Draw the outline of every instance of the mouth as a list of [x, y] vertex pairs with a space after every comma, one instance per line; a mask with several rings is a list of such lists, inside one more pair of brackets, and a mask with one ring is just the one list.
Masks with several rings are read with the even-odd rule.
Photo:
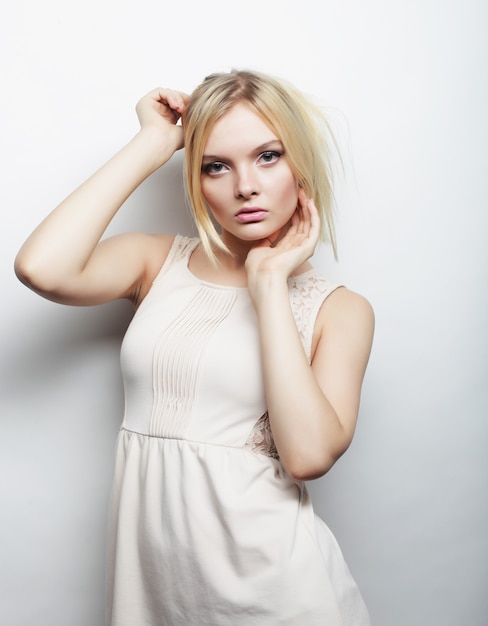
[[250, 223], [262, 221], [266, 217], [267, 211], [259, 207], [245, 207], [238, 211], [235, 216], [236, 220], [242, 223]]

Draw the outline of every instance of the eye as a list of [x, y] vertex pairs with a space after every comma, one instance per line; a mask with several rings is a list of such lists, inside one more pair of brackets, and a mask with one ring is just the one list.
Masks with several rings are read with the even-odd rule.
[[265, 151], [259, 156], [258, 161], [259, 162], [266, 165], [271, 164], [275, 162], [284, 155], [282, 154], [284, 153], [277, 151]]
[[202, 172], [209, 175], [218, 175], [224, 172], [228, 169], [224, 163], [220, 162], [212, 162], [207, 164], [202, 167]]

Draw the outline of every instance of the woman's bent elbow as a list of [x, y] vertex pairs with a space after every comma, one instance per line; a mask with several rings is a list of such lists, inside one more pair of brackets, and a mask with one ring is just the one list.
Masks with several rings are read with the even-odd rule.
[[58, 281], [51, 271], [39, 267], [36, 263], [31, 261], [20, 253], [15, 257], [14, 266], [14, 271], [20, 282], [35, 292], [43, 296], [48, 298], [58, 293], [59, 289]]
[[344, 449], [339, 454], [324, 454], [314, 458], [310, 455], [300, 455], [288, 460], [284, 465], [287, 472], [291, 478], [299, 482], [314, 480], [319, 478], [328, 472], [345, 451]]
[[14, 261], [14, 270], [15, 274], [20, 281], [25, 285], [32, 288], [33, 282], [31, 275], [31, 271], [28, 264], [22, 255], [18, 254]]
[[301, 446], [296, 444], [284, 452], [282, 459], [283, 464], [288, 474], [294, 479], [298, 481], [305, 481], [317, 479], [326, 474], [347, 450], [352, 442], [352, 433], [344, 433], [333, 441], [329, 438], [329, 442], [308, 440], [301, 442]]
[[14, 271], [18, 279], [26, 286], [36, 291], [40, 290], [42, 281], [38, 271], [36, 271], [34, 264], [30, 263], [22, 254], [18, 254], [14, 262]]

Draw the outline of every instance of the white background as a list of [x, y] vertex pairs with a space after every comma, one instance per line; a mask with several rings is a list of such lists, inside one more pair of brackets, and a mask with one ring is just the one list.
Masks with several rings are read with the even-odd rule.
[[[225, 2], [142, 0], [86, 0], [79, 4], [58, 0], [17, 0], [1, 18], [1, 252], [1, 495], [0, 621], [7, 626], [97, 626], [103, 623], [105, 526], [115, 438], [124, 408], [117, 352], [131, 309], [122, 301], [101, 307], [79, 309], [51, 304], [25, 289], [13, 276], [13, 259], [22, 242], [43, 216], [136, 133], [135, 102], [158, 84], [191, 92], [206, 74], [234, 66], [255, 68], [285, 77], [329, 107], [344, 150], [346, 177], [339, 190], [339, 264], [325, 250], [316, 254], [316, 266], [369, 298], [378, 316], [375, 345], [366, 379], [357, 436], [351, 448], [327, 476], [311, 485], [318, 510], [335, 533], [370, 608], [375, 626], [484, 626], [488, 615], [487, 479], [488, 357], [487, 236], [488, 226], [487, 125], [488, 8], [483, 0], [252, 0]], [[125, 205], [109, 230], [189, 231], [190, 223], [181, 192], [181, 155], [148, 180]]]

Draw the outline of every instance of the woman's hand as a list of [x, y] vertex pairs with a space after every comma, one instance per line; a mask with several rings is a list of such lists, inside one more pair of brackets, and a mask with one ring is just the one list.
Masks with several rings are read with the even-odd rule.
[[143, 97], [137, 104], [136, 109], [142, 132], [148, 132], [157, 133], [164, 143], [169, 142], [175, 151], [183, 147], [183, 130], [181, 124], [178, 123], [189, 102], [189, 96], [185, 93], [169, 89], [156, 88]]
[[261, 241], [249, 251], [245, 264], [248, 278], [248, 287], [251, 297], [255, 303], [261, 294], [266, 291], [270, 279], [277, 278], [284, 281], [298, 268], [310, 258], [313, 254], [319, 238], [320, 226], [320, 221], [317, 209], [313, 201], [307, 197], [304, 191], [300, 188], [298, 196], [298, 204], [287, 231], [282, 236], [280, 231]]

